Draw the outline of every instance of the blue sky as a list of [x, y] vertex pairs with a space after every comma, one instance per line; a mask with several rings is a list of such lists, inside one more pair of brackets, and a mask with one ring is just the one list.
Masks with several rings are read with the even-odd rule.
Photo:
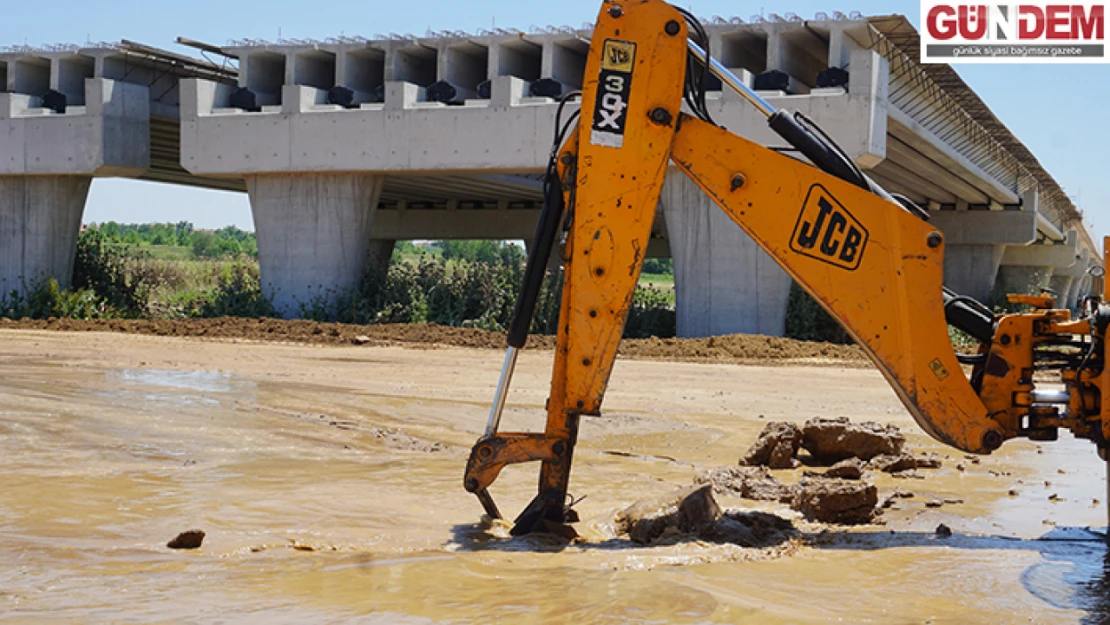
[[[599, 0], [562, 0], [558, 2], [523, 2], [519, 0], [409, 0], [405, 2], [334, 0], [327, 2], [272, 0], [262, 3], [237, 0], [193, 0], [187, 3], [153, 3], [148, 0], [113, 0], [109, 2], [59, 0], [46, 4], [8, 0], [0, 24], [0, 45], [119, 40], [123, 38], [190, 53], [172, 43], [178, 35], [222, 45], [236, 38], [324, 38], [341, 34], [370, 36], [387, 32], [422, 34], [427, 30], [473, 30], [490, 26], [526, 28], [552, 24], [577, 26], [595, 20]], [[1078, 202], [1099, 235], [1110, 230], [1110, 127], [1103, 111], [1110, 100], [1110, 65], [1069, 66], [1059, 65], [961, 65], [956, 69]], [[85, 217], [86, 221], [192, 221], [201, 227], [218, 227], [230, 224], [252, 229], [249, 206], [245, 195], [192, 190], [187, 188], [117, 180], [98, 180], [93, 187]], [[863, 0], [837, 6], [811, 0], [789, 0], [780, 4], [725, 2], [721, 0], [702, 0], [682, 4], [702, 16], [748, 17], [766, 11], [791, 12], [810, 18], [818, 11], [859, 11], [868, 15], [903, 13], [917, 23], [918, 2]]]

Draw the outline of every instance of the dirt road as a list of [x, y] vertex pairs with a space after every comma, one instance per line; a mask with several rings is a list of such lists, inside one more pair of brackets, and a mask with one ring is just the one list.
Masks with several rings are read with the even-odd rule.
[[[752, 366], [619, 360], [602, 417], [585, 419], [572, 482], [586, 541], [570, 546], [534, 538], [509, 539], [502, 525], [487, 529], [479, 523], [480, 505], [460, 487], [465, 454], [483, 427], [503, 354], [494, 349], [319, 345], [166, 337], [119, 333], [0, 330], [0, 549], [0, 620], [190, 621], [423, 623], [427, 622], [920, 623], [1100, 622], [1110, 616], [1105, 546], [1077, 527], [1105, 524], [1103, 467], [1085, 442], [1013, 443], [976, 465], [919, 433], [877, 371], [857, 367]], [[781, 505], [722, 499], [723, 506], [773, 511], [795, 523], [797, 538], [763, 549], [690, 541], [640, 548], [613, 534], [613, 514], [638, 499], [690, 484], [698, 469], [734, 464], [768, 419], [800, 421], [819, 415], [886, 421], [903, 428], [913, 449], [946, 455], [944, 466], [923, 480], [876, 479], [882, 495], [903, 487], [916, 495], [885, 515], [886, 525], [847, 529], [810, 525]], [[504, 428], [539, 429], [552, 355], [540, 349], [522, 356]], [[534, 467], [508, 468], [493, 489], [502, 510], [515, 512], [526, 504], [536, 484]], [[195, 528], [208, 533], [199, 551], [171, 551], [164, 545], [181, 531]], [[966, 503], [927, 509], [926, 500], [959, 498]], [[939, 522], [955, 531], [946, 541], [933, 536]], [[786, 482], [797, 480], [801, 471], [775, 472]]]

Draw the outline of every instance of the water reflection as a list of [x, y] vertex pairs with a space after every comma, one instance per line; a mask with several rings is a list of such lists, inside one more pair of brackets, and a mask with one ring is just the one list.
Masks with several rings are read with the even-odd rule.
[[1101, 570], [1084, 582], [1079, 583], [1077, 595], [1080, 608], [1088, 612], [1088, 616], [1081, 621], [1085, 624], [1094, 625], [1104, 625], [1110, 622], [1110, 551], [1103, 558], [1101, 564]]

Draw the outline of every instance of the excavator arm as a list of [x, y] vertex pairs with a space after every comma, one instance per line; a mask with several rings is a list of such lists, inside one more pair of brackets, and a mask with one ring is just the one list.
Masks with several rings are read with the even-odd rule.
[[[1046, 329], [1041, 319], [1026, 324], [1026, 346], [1013, 355], [993, 343], [997, 320], [980, 306], [943, 289], [944, 235], [924, 219], [924, 211], [897, 201], [863, 175], [829, 140], [757, 97], [688, 40], [688, 16], [662, 0], [605, 0], [593, 33], [576, 128], [553, 152], [545, 204], [509, 337], [509, 350], [485, 435], [473, 446], [463, 485], [478, 496], [490, 516], [501, 516], [487, 490], [506, 465], [534, 460], [542, 463], [537, 497], [516, 520], [514, 534], [548, 530], [568, 520], [567, 488], [580, 416], [598, 415], [643, 262], [666, 171], [673, 162], [851, 334], [887, 379], [918, 424], [935, 439], [969, 453], [988, 453], [1029, 430], [1028, 413], [1009, 390], [1020, 382], [1031, 387], [1032, 368], [1018, 366]], [[517, 353], [524, 345], [538, 286], [561, 225], [565, 231], [563, 295], [545, 432], [539, 434], [497, 432]], [[682, 110], [683, 88], [699, 67], [713, 70], [767, 116], [770, 126], [806, 156], [808, 163], [774, 152]], [[1092, 438], [1102, 437], [1105, 426], [1094, 428], [1101, 414], [1102, 326], [1091, 338], [1099, 344], [1097, 368], [1078, 372], [1067, 400], [1081, 409], [1065, 426], [1083, 425]], [[985, 344], [970, 379], [965, 375], [949, 338], [948, 323], [959, 325]], [[1053, 335], [1091, 331], [1092, 323], [1081, 321], [1058, 327]], [[704, 96], [687, 92], [687, 101], [693, 111], [704, 110]], [[1039, 315], [1058, 323], [1067, 320], [1055, 311]]]

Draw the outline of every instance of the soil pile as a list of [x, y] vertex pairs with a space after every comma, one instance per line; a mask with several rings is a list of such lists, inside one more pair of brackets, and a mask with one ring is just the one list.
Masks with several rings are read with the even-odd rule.
[[[81, 320], [52, 318], [47, 320], [18, 320], [0, 319], [0, 329], [52, 330], [74, 332], [110, 332], [210, 339], [291, 342], [330, 345], [379, 345], [444, 346], [500, 350], [506, 348], [505, 334], [473, 328], [459, 328], [429, 324], [358, 325], [297, 320], [230, 318], [161, 320]], [[833, 361], [841, 365], [866, 367], [870, 364], [859, 347], [764, 336], [733, 335], [700, 339], [629, 339], [622, 342], [618, 355], [627, 359], [762, 364], [804, 361], [810, 364]], [[530, 336], [527, 349], [554, 350], [555, 336]]]

